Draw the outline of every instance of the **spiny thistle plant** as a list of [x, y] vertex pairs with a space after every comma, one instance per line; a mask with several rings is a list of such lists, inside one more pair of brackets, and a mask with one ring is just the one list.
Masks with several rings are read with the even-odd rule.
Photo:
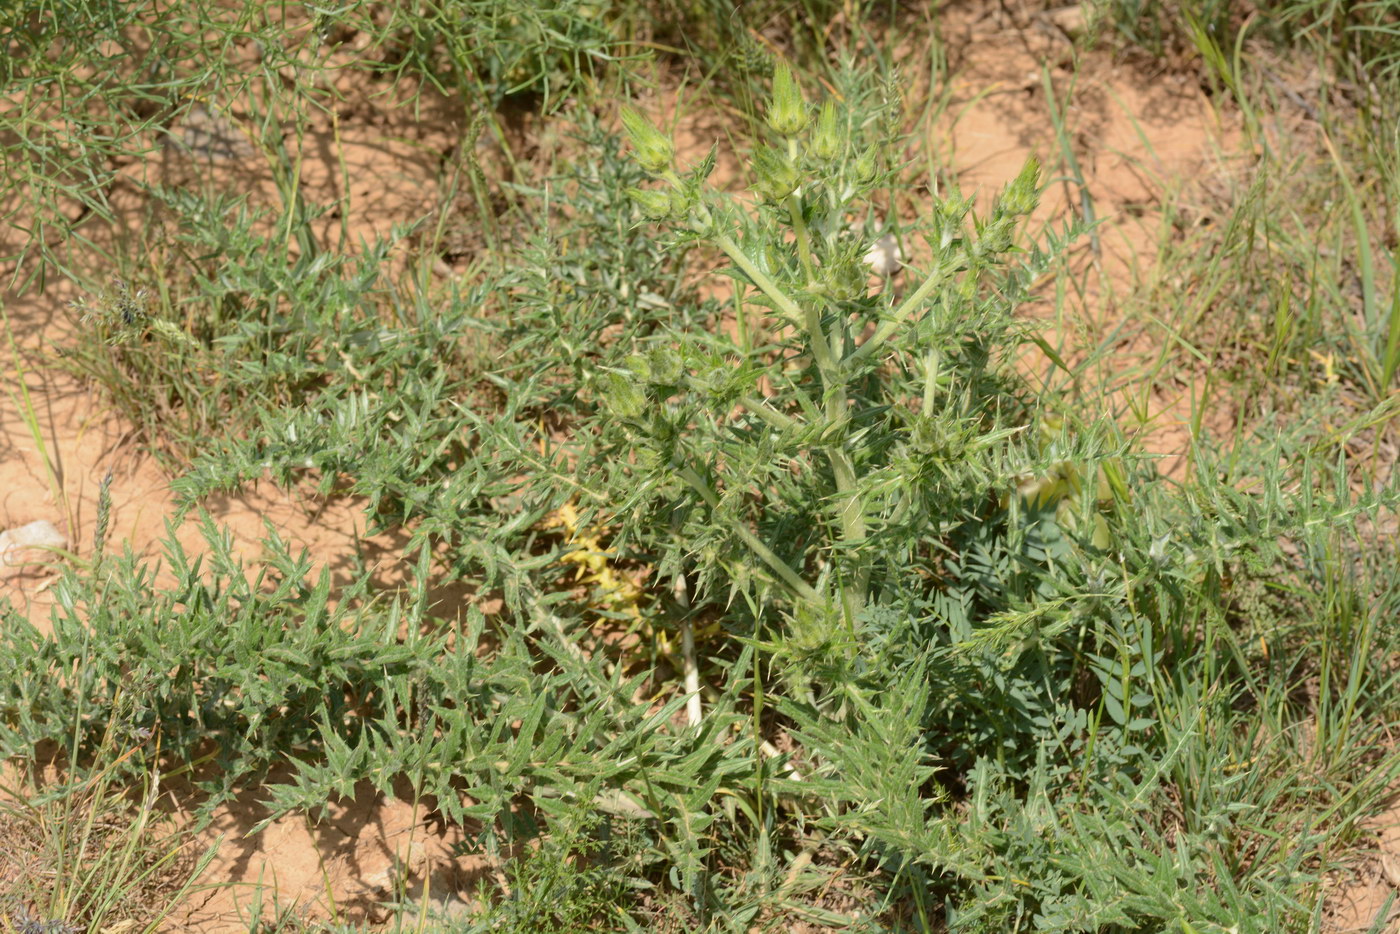
[[[630, 193], [643, 212], [683, 242], [698, 241], [716, 247], [731, 263], [739, 338], [697, 333], [676, 334], [603, 377], [610, 408], [635, 441], [634, 494], [621, 511], [661, 509], [688, 523], [662, 570], [694, 572], [705, 585], [724, 579], [750, 602], [782, 604], [796, 636], [850, 641], [885, 608], [947, 592], [967, 571], [955, 539], [975, 525], [999, 524], [1022, 507], [1001, 495], [1045, 470], [1041, 454], [1018, 438], [1034, 422], [1033, 403], [1004, 365], [1021, 340], [1012, 313], [1052, 253], [1015, 246], [1017, 227], [1038, 203], [1039, 166], [1033, 158], [994, 201], [985, 220], [972, 215], [972, 200], [954, 191], [934, 204], [905, 238], [920, 236], [928, 250], [908, 267], [912, 289], [872, 286], [871, 244], [891, 235], [869, 222], [893, 207], [876, 203], [897, 177], [892, 139], [861, 140], [869, 132], [884, 133], [892, 120], [869, 119], [828, 99], [814, 114], [791, 70], [777, 67], [766, 115], [774, 139], [756, 144], [749, 159], [756, 205], [707, 184], [714, 153], [693, 168], [679, 167], [668, 137], [634, 109], [622, 112], [636, 160], [657, 183]], [[763, 325], [747, 320], [751, 308], [762, 309]]]
[[[1352, 497], [1345, 462], [1329, 475], [1283, 442], [1243, 445], [1218, 462], [1199, 444], [1191, 481], [1170, 486], [1126, 455], [1112, 424], [1017, 376], [1031, 332], [1014, 314], [1064, 239], [1031, 248], [1021, 229], [1039, 186], [1034, 162], [978, 217], [957, 189], [943, 187], [910, 224], [896, 100], [838, 75], [835, 99], [811, 106], [791, 72], [779, 68], [751, 168], [754, 198], [709, 186], [710, 159], [679, 166], [671, 140], [635, 112], [625, 113], [634, 161], [583, 107], [576, 158], [522, 198], [524, 241], [478, 277], [451, 284], [389, 274], [400, 232], [368, 249], [317, 244], [315, 219], [331, 209], [288, 196], [279, 240], [229, 196], [169, 192], [183, 247], [171, 276], [116, 274], [160, 289], [114, 286], [83, 308], [102, 355], [83, 359], [161, 434], [198, 450], [173, 488], [190, 509], [211, 492], [271, 481], [306, 497], [358, 496], [367, 530], [404, 533], [402, 588], [354, 555], [334, 570], [272, 534], [255, 562], [206, 514], [198, 549], [175, 523], [158, 561], [104, 547], [111, 491], [102, 496], [92, 561], [67, 563], [44, 628], [9, 610], [0, 620], [0, 757], [23, 759], [51, 744], [80, 776], [91, 761], [116, 785], [150, 768], [194, 766], [206, 810], [253, 786], [273, 814], [324, 815], [328, 799], [405, 787], [474, 837], [469, 847], [502, 883], [471, 930], [775, 930], [793, 917], [852, 931], [1304, 930], [1335, 854], [1400, 772], [1392, 752], [1399, 564], [1376, 532], [1394, 519], [1395, 491]], [[719, 254], [736, 285], [731, 306], [698, 298], [693, 258]], [[126, 725], [160, 756], [102, 759], [103, 738]], [[40, 904], [23, 921], [80, 916]], [[680, 622], [680, 666], [665, 630]], [[828, 912], [828, 892], [861, 914]]]

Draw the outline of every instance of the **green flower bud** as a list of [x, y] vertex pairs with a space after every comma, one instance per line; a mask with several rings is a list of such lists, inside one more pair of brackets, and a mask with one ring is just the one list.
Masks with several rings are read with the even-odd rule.
[[649, 356], [649, 360], [653, 381], [660, 384], [674, 384], [679, 382], [684, 372], [683, 360], [680, 355], [675, 349], [668, 347], [659, 347], [652, 350]]
[[1031, 157], [1013, 182], [1007, 187], [1000, 200], [1000, 206], [1006, 213], [1014, 215], [1028, 215], [1034, 210], [1038, 202], [1040, 165], [1036, 157]]
[[665, 466], [665, 459], [657, 452], [649, 448], [640, 446], [633, 448], [636, 458], [637, 469], [644, 474], [659, 470]]
[[854, 167], [854, 175], [857, 182], [863, 184], [870, 182], [875, 176], [878, 170], [878, 155], [875, 148], [871, 147], [859, 156]]
[[970, 199], [962, 199], [955, 186], [945, 200], [936, 200], [933, 205], [932, 220], [929, 229], [924, 232], [925, 241], [939, 254], [945, 254], [956, 243], [960, 242], [964, 236], [963, 223], [971, 205]]
[[652, 378], [652, 369], [650, 361], [647, 357], [640, 355], [632, 355], [627, 358], [626, 363], [627, 368], [640, 379], [644, 381], [650, 381]]
[[800, 178], [798, 170], [784, 154], [772, 149], [760, 149], [753, 157], [754, 170], [757, 177], [755, 188], [761, 196], [772, 203], [780, 203], [797, 188]]
[[669, 194], [671, 205], [672, 217], [681, 218], [689, 215], [698, 202], [698, 193], [693, 186], [674, 187]]
[[770, 126], [781, 135], [788, 137], [794, 137], [801, 133], [807, 122], [806, 104], [801, 91], [790, 69], [785, 65], [780, 64], [775, 71], [773, 81], [773, 92], [767, 119]]
[[822, 283], [826, 286], [828, 294], [838, 301], [850, 300], [865, 294], [867, 290], [867, 274], [857, 257], [857, 249], [847, 249], [822, 268], [821, 274]]
[[658, 173], [670, 168], [672, 164], [674, 153], [671, 141], [651, 124], [649, 120], [631, 107], [623, 107], [621, 114], [623, 124], [635, 151], [635, 157], [639, 165], [650, 172]]
[[837, 127], [837, 116], [834, 102], [828, 99], [822, 107], [811, 142], [812, 153], [819, 159], [825, 161], [833, 160], [840, 153], [841, 141]]
[[646, 407], [646, 395], [636, 380], [618, 372], [610, 371], [603, 378], [603, 392], [606, 405], [616, 416], [626, 419], [635, 419], [641, 416]]
[[653, 220], [663, 220], [672, 216], [673, 202], [671, 194], [665, 191], [645, 190], [634, 188], [628, 188], [627, 193], [639, 207], [645, 216]]
[[1015, 218], [1008, 213], [996, 218], [982, 229], [975, 248], [976, 255], [980, 258], [993, 260], [1011, 249], [1015, 227]]

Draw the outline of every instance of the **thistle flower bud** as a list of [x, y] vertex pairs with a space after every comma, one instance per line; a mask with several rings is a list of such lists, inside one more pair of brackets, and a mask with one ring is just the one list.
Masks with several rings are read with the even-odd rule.
[[854, 166], [854, 175], [858, 184], [866, 184], [874, 178], [878, 170], [878, 155], [875, 148], [871, 147], [859, 156]]
[[768, 112], [767, 121], [774, 130], [785, 137], [794, 137], [801, 133], [807, 123], [806, 105], [800, 88], [787, 65], [779, 65], [775, 71], [773, 81], [773, 93]]
[[654, 173], [662, 172], [671, 167], [674, 154], [672, 143], [666, 136], [653, 126], [648, 119], [630, 107], [624, 107], [621, 113], [622, 121], [634, 149], [637, 162], [645, 169]]
[[628, 188], [627, 193], [638, 206], [646, 217], [653, 220], [663, 220], [669, 218], [672, 212], [672, 198], [670, 194], [664, 191], [648, 190], [633, 188]]
[[690, 214], [699, 202], [699, 194], [695, 186], [674, 186], [669, 193], [671, 208], [671, 217], [676, 218], [683, 218]]
[[994, 259], [1012, 248], [1015, 225], [1015, 217], [1009, 213], [996, 217], [982, 229], [974, 251], [979, 258]]
[[646, 407], [646, 395], [635, 379], [630, 379], [620, 372], [612, 371], [605, 375], [602, 389], [606, 405], [616, 416], [626, 419], [635, 419], [641, 416]]
[[836, 300], [843, 301], [854, 299], [866, 293], [866, 273], [857, 260], [857, 249], [846, 249], [836, 256], [821, 270], [821, 280], [828, 294]]
[[819, 159], [825, 161], [833, 160], [840, 153], [841, 141], [837, 127], [837, 116], [834, 102], [828, 99], [824, 104], [818, 118], [815, 130], [811, 140], [812, 153]]
[[644, 381], [650, 382], [652, 377], [652, 368], [650, 360], [645, 356], [635, 354], [628, 357], [625, 363], [628, 369], [640, 379]]
[[679, 353], [671, 347], [659, 347], [652, 350], [649, 356], [649, 361], [652, 381], [661, 384], [673, 384], [680, 381], [684, 373], [684, 363]]
[[1028, 215], [1034, 210], [1038, 202], [1040, 165], [1036, 157], [1030, 157], [1017, 177], [1010, 183], [1000, 199], [1000, 206], [1008, 215]]
[[945, 253], [964, 236], [963, 222], [971, 206], [971, 200], [962, 198], [955, 186], [945, 200], [936, 200], [933, 205], [933, 214], [930, 229], [924, 233], [925, 239], [934, 250], [941, 254]]
[[800, 176], [797, 169], [785, 155], [773, 149], [761, 149], [754, 154], [753, 161], [756, 178], [755, 190], [770, 203], [780, 203], [798, 187]]

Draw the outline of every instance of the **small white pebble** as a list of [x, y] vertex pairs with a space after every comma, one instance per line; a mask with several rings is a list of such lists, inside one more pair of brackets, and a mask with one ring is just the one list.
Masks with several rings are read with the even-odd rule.
[[67, 548], [67, 538], [61, 533], [48, 520], [38, 520], [0, 533], [0, 565], [11, 567], [38, 559], [42, 561], [42, 556], [28, 555], [22, 553], [29, 549]]
[[893, 276], [902, 266], [902, 254], [897, 241], [893, 234], [885, 234], [875, 242], [865, 256], [864, 261], [876, 275], [886, 278]]

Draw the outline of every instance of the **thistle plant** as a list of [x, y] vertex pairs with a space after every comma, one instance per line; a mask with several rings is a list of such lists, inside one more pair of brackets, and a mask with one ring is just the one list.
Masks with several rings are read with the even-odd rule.
[[[158, 559], [106, 542], [113, 490], [101, 485], [91, 560], [66, 562], [43, 627], [0, 602], [0, 757], [25, 762], [39, 749], [61, 749], [70, 792], [49, 783], [34, 815], [63, 830], [96, 788], [124, 789], [156, 768], [198, 780], [205, 814], [238, 792], [316, 821], [335, 798], [406, 789], [464, 831], [502, 890], [483, 892], [472, 930], [775, 930], [796, 917], [844, 930], [1301, 930], [1317, 918], [1325, 877], [1400, 775], [1393, 746], [1400, 581], [1392, 539], [1397, 490], [1356, 491], [1352, 446], [1373, 424], [1263, 432], [1218, 455], [1196, 424], [1190, 479], [1168, 484], [1098, 407], [1091, 366], [1051, 358], [1071, 379], [1036, 389], [1018, 376], [1030, 330], [1014, 314], [1064, 240], [1033, 247], [1021, 227], [1038, 194], [1033, 162], [978, 216], [956, 187], [935, 181], [925, 205], [903, 166], [898, 81], [846, 72], [822, 101], [780, 67], [749, 157], [752, 194], [719, 191], [641, 114], [624, 112], [633, 160], [582, 94], [548, 176], [513, 188], [488, 257], [448, 283], [429, 274], [443, 240], [401, 228], [369, 245], [349, 243], [348, 200], [316, 204], [294, 183], [271, 205], [221, 191], [150, 187], [159, 225], [110, 259], [89, 240], [34, 237], [21, 253], [81, 271], [84, 325], [61, 360], [111, 390], [118, 408], [191, 467], [171, 483], [186, 511], [214, 492], [273, 482], [309, 504], [359, 502], [369, 541], [332, 565], [271, 533], [253, 558], [207, 513], [197, 529], [175, 516]], [[539, 45], [480, 43], [489, 1], [467, 10], [319, 17], [315, 34], [222, 20], [198, 6], [145, 43], [124, 22], [16, 32], [15, 153], [60, 133], [51, 155], [93, 172], [32, 160], [44, 191], [78, 193], [99, 226], [109, 179], [157, 127], [175, 127], [194, 101], [248, 99], [218, 68], [170, 72], [105, 50], [137, 43], [164, 61], [215, 61], [255, 40], [264, 47], [249, 127], [306, 126], [323, 93], [278, 74], [311, 41], [327, 53], [353, 26], [366, 34], [365, 73], [449, 75], [471, 101], [530, 86], [553, 99], [559, 50], [603, 47], [582, 2], [494, 27]], [[12, 927], [111, 917], [110, 871], [144, 866], [124, 843], [113, 862], [68, 856], [83, 834], [53, 840], [76, 875], [32, 875], [63, 899], [0, 896]], [[138, 121], [78, 144], [65, 121], [42, 91]], [[733, 300], [703, 298], [692, 271], [701, 256], [724, 256]], [[264, 153], [277, 178], [297, 179], [291, 137]], [[761, 45], [738, 29], [744, 97]], [[1358, 301], [1370, 306], [1385, 277], [1362, 272]], [[401, 541], [398, 565], [364, 558]], [[1309, 328], [1278, 337], [1280, 361]], [[32, 229], [55, 228], [50, 196]], [[108, 68], [85, 84], [89, 50]], [[97, 911], [70, 910], [91, 890]]]
[[[634, 110], [623, 114], [636, 159], [657, 184], [631, 192], [640, 209], [683, 243], [697, 241], [716, 247], [731, 264], [740, 339], [697, 333], [674, 334], [604, 378], [611, 410], [626, 426], [638, 452], [632, 509], [649, 503], [698, 521], [686, 529], [690, 565], [704, 583], [727, 578], [732, 592], [781, 602], [793, 617], [826, 619], [817, 629], [854, 635], [878, 608], [914, 590], [926, 594], [947, 576], [948, 536], [966, 523], [986, 518], [987, 493], [1010, 477], [1009, 451], [1030, 410], [1000, 365], [1016, 342], [1012, 311], [1045, 253], [1034, 251], [1030, 263], [1017, 263], [1016, 230], [1038, 201], [1039, 168], [1033, 159], [994, 201], [987, 219], [973, 217], [970, 200], [954, 192], [934, 202], [913, 231], [928, 247], [910, 268], [916, 280], [906, 294], [874, 284], [863, 258], [886, 233], [868, 221], [893, 209], [877, 202], [898, 176], [890, 139], [863, 140], [868, 125], [885, 126], [829, 99], [814, 110], [789, 68], [779, 66], [765, 117], [774, 137], [756, 143], [749, 159], [756, 205], [707, 184], [714, 154], [693, 168], [678, 167], [669, 138]], [[763, 311], [762, 328], [747, 319], [752, 308]], [[687, 562], [672, 556], [672, 572]]]

